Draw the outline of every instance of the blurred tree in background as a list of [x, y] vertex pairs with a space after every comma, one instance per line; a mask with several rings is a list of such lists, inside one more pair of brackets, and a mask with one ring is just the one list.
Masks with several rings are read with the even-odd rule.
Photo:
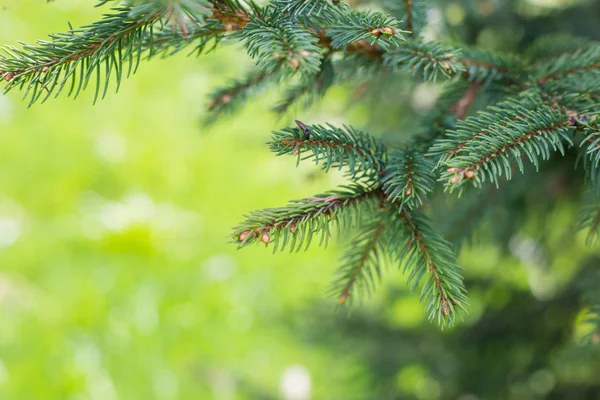
[[[50, 32], [64, 31], [64, 21], [83, 27], [34, 46], [8, 48], [0, 60], [0, 75], [13, 90], [0, 98], [0, 397], [10, 399], [254, 398], [317, 399], [475, 399], [600, 398], [600, 363], [596, 320], [588, 320], [599, 300], [600, 256], [593, 243], [597, 227], [598, 135], [594, 116], [597, 109], [600, 5], [595, 1], [486, 0], [430, 2], [412, 1], [273, 1], [276, 12], [262, 5], [215, 0], [213, 8], [197, 7], [207, 1], [153, 2], [119, 6], [111, 1], [96, 9], [64, 0], [44, 4], [0, 2], [0, 43], [32, 42]], [[423, 238], [434, 238], [430, 260], [447, 247], [460, 255], [457, 262], [442, 253], [442, 272], [458, 268], [449, 276], [449, 298], [433, 293], [424, 306], [392, 262], [373, 298], [340, 314], [324, 294], [338, 264], [336, 250], [313, 247], [306, 253], [269, 255], [257, 247], [235, 253], [223, 238], [247, 210], [280, 204], [282, 198], [304, 198], [303, 202], [253, 215], [234, 232], [234, 240], [268, 242], [270, 247], [295, 235], [328, 228], [328, 220], [297, 219], [297, 212], [330, 211], [342, 194], [305, 197], [357, 179], [356, 193], [370, 190], [369, 181], [379, 182], [378, 169], [384, 169], [381, 205], [399, 203], [406, 226], [432, 225], [427, 234], [408, 232], [409, 242], [390, 236], [382, 246], [369, 244], [381, 226], [374, 220], [350, 245], [350, 250], [375, 249], [368, 262], [372, 272], [379, 271], [390, 247], [401, 254]], [[478, 184], [482, 188], [447, 194], [430, 179], [432, 161], [414, 152], [437, 142], [439, 158], [472, 129], [497, 117], [495, 128], [507, 136], [525, 127], [550, 133], [533, 147], [503, 158], [514, 179], [503, 180], [504, 164], [491, 165], [485, 174], [499, 189], [459, 164], [474, 154], [480, 157], [499, 143], [483, 139], [446, 172], [445, 186]], [[333, 289], [341, 303], [357, 295], [355, 269], [367, 259], [347, 251]], [[475, 112], [523, 90], [511, 80], [536, 80], [535, 92], [491, 110], [491, 117]], [[427, 321], [428, 314], [442, 321], [463, 305], [462, 276], [469, 303], [454, 327], [441, 331]], [[271, 147], [276, 153], [320, 157], [317, 168], [272, 157], [263, 143], [272, 129]], [[422, 254], [408, 256], [416, 274], [432, 271]], [[143, 49], [145, 56], [171, 55], [142, 63], [134, 76], [124, 81]], [[188, 50], [207, 51], [217, 42], [222, 51], [187, 58]], [[528, 164], [520, 176], [521, 157], [540, 163], [540, 173]], [[406, 180], [409, 154], [419, 180]], [[534, 125], [539, 122], [569, 126], [564, 132]], [[243, 55], [236, 39], [241, 39], [259, 67]], [[552, 149], [565, 147], [564, 154], [542, 163]], [[62, 90], [80, 96], [77, 101], [54, 95]], [[349, 174], [318, 171], [342, 165]], [[422, 211], [428, 220], [407, 220]], [[361, 278], [366, 290], [371, 285], [368, 273]], [[343, 148], [332, 152], [321, 140]], [[575, 234], [580, 219], [586, 232]], [[361, 130], [339, 130], [344, 123]], [[53, 99], [28, 109], [28, 103]], [[535, 118], [518, 123], [521, 114]], [[357, 206], [357, 215], [371, 216]]]

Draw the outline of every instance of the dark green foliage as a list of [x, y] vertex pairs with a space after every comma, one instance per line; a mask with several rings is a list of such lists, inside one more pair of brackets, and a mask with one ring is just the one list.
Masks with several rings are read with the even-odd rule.
[[521, 58], [513, 54], [505, 54], [488, 51], [484, 49], [472, 47], [462, 47], [462, 50], [460, 59], [466, 70], [465, 75], [471, 81], [477, 81], [487, 83], [503, 80], [508, 84], [513, 84], [519, 82], [522, 78], [525, 68], [525, 63]]
[[[17, 87], [25, 90], [24, 97], [29, 97], [30, 104], [40, 100], [44, 101], [51, 95], [60, 93], [70, 80], [69, 94], [76, 96], [81, 90], [86, 88], [90, 80], [96, 80], [95, 99], [101, 90], [106, 93], [110, 77], [114, 75], [118, 86], [123, 75], [130, 75], [136, 69], [145, 48], [143, 38], [152, 35], [152, 26], [160, 21], [166, 14], [166, 8], [149, 4], [136, 6], [118, 9], [116, 14], [105, 15], [104, 19], [80, 29], [73, 29], [66, 33], [51, 35], [51, 41], [40, 41], [35, 45], [24, 45], [22, 50], [12, 46], [4, 48], [4, 54], [0, 56], [0, 77], [8, 81], [7, 90]], [[105, 76], [105, 83], [101, 89], [101, 76]]]
[[[440, 180], [447, 183], [447, 187], [452, 189], [459, 188], [467, 182], [472, 182], [475, 186], [479, 186], [488, 180], [498, 186], [499, 180], [503, 175], [509, 181], [512, 177], [512, 162], [516, 164], [522, 173], [524, 169], [523, 154], [539, 169], [540, 160], [548, 160], [552, 152], [557, 151], [564, 155], [564, 143], [570, 144], [569, 134], [570, 130], [568, 119], [564, 110], [553, 110], [549, 107], [543, 107], [537, 110], [527, 112], [518, 120], [490, 125], [485, 132], [478, 137], [476, 141], [469, 141], [461, 150], [462, 154], [456, 156], [444, 164], [443, 168], [448, 168], [446, 172], [442, 173]], [[470, 128], [478, 129], [477, 124]]]
[[349, 244], [345, 252], [340, 266], [336, 272], [336, 276], [331, 291], [338, 299], [340, 305], [359, 297], [363, 293], [369, 295], [374, 291], [377, 284], [381, 279], [382, 271], [387, 256], [393, 249], [395, 243], [391, 242], [394, 236], [389, 230], [385, 219], [390, 217], [388, 212], [377, 212], [371, 220], [360, 226], [358, 235]]
[[579, 49], [575, 52], [571, 54], [564, 54], [559, 57], [545, 62], [537, 68], [537, 70], [533, 77], [535, 83], [546, 88], [550, 88], [564, 79], [575, 76], [580, 78], [585, 77], [589, 78], [593, 77], [596, 78], [600, 77], [600, 44], [586, 49]]
[[397, 203], [402, 206], [405, 205], [412, 209], [416, 208], [422, 205], [429, 193], [434, 190], [435, 182], [433, 173], [434, 165], [431, 159], [427, 159], [422, 153], [415, 149], [407, 150], [402, 149], [393, 151], [390, 154], [387, 166], [387, 173], [382, 179], [384, 192], [387, 196], [389, 201]]
[[348, 175], [355, 179], [367, 178], [371, 179], [381, 171], [386, 159], [386, 151], [384, 145], [373, 137], [350, 127], [338, 128], [333, 126], [307, 125], [305, 130], [298, 127], [285, 129], [281, 131], [275, 132], [270, 144], [271, 150], [278, 155], [291, 154], [297, 156], [298, 161], [312, 158], [316, 164], [322, 164], [322, 168], [327, 172], [332, 168], [341, 169], [348, 166]]
[[376, 192], [362, 186], [354, 185], [336, 191], [295, 201], [284, 207], [265, 209], [251, 213], [242, 224], [234, 228], [233, 239], [242, 246], [255, 242], [261, 242], [266, 244], [273, 243], [274, 251], [278, 249], [282, 251], [287, 247], [292, 251], [308, 248], [315, 233], [320, 233], [320, 245], [326, 245], [330, 237], [331, 232], [330, 225], [347, 228], [357, 225], [363, 213], [373, 210], [376, 202]]
[[397, 50], [386, 54], [385, 61], [387, 66], [412, 72], [413, 75], [420, 75], [425, 80], [430, 80], [434, 81], [441, 75], [447, 78], [465, 71], [465, 67], [459, 60], [461, 50], [436, 43], [426, 43], [414, 40], [407, 43]]
[[321, 56], [320, 50], [317, 46], [317, 38], [308, 30], [299, 24], [287, 20], [277, 12], [273, 12], [266, 15], [256, 16], [251, 16], [249, 21], [241, 31], [241, 35], [248, 52], [253, 58], [257, 58], [257, 66], [270, 74], [277, 72], [285, 73], [314, 74], [318, 72]]
[[274, 0], [269, 4], [279, 12], [292, 18], [305, 17], [334, 17], [339, 14], [347, 8], [347, 4], [342, 1], [322, 0]]
[[408, 282], [412, 284], [411, 290], [414, 290], [426, 275], [426, 283], [422, 286], [420, 300], [427, 302], [426, 310], [429, 314], [429, 319], [437, 321], [442, 327], [446, 324], [453, 325], [456, 319], [458, 310], [465, 310], [466, 300], [466, 292], [463, 282], [461, 269], [457, 264], [450, 244], [438, 233], [431, 226], [427, 217], [418, 212], [402, 207], [394, 219], [396, 231], [402, 244], [396, 248], [396, 257], [403, 266], [403, 271], [408, 273]]
[[349, 45], [356, 43], [364, 40], [372, 44], [376, 44], [384, 49], [388, 49], [401, 46], [405, 39], [402, 33], [407, 33], [401, 29], [398, 21], [391, 16], [379, 13], [362, 12], [351, 12], [342, 15], [327, 31], [332, 40], [331, 45], [336, 49], [347, 49]]
[[[362, 103], [371, 101], [359, 93], [376, 92], [373, 110], [398, 115], [392, 128], [373, 117], [376, 128], [392, 132], [380, 140], [361, 129], [346, 126], [298, 124], [274, 132], [269, 147], [278, 155], [291, 155], [317, 163], [325, 170], [342, 169], [350, 182], [345, 189], [292, 202], [286, 206], [256, 211], [234, 230], [233, 240], [241, 246], [261, 242], [274, 248], [296, 250], [308, 247], [316, 233], [326, 245], [334, 224], [340, 229], [359, 229], [344, 258], [333, 288], [341, 303], [372, 291], [380, 275], [385, 255], [393, 255], [391, 264], [405, 271], [414, 289], [423, 281], [421, 296], [430, 318], [443, 326], [454, 323], [467, 303], [462, 271], [452, 250], [479, 229], [491, 231], [487, 237], [503, 247], [522, 227], [530, 196], [537, 195], [536, 210], [545, 212], [564, 197], [570, 201], [581, 200], [586, 189], [580, 228], [588, 232], [588, 245], [597, 247], [600, 188], [600, 46], [596, 40], [559, 33], [554, 35], [524, 34], [510, 54], [472, 44], [482, 38], [451, 24], [438, 24], [432, 28], [449, 30], [424, 39], [430, 3], [422, 0], [383, 2], [385, 12], [352, 8], [339, 0], [275, 0], [261, 5], [233, 0], [206, 1], [202, 0], [168, 1], [155, 0], [124, 7], [93, 24], [51, 37], [53, 41], [7, 48], [0, 60], [0, 77], [7, 81], [7, 90], [22, 89], [32, 102], [57, 94], [70, 82], [70, 93], [78, 94], [93, 79], [96, 83], [96, 97], [106, 92], [112, 76], [117, 82], [134, 71], [142, 57], [167, 56], [188, 47], [198, 54], [231, 41], [241, 41], [256, 62], [256, 69], [212, 93], [209, 106], [214, 118], [235, 110], [270, 84], [282, 85], [285, 91], [275, 110], [282, 115], [294, 104], [306, 105], [322, 97], [332, 85], [353, 84]], [[419, 80], [436, 81], [443, 85], [440, 97], [429, 110], [408, 111]], [[482, 12], [485, 7], [496, 7], [496, 2], [474, 3], [464, 7], [470, 29], [510, 17]], [[503, 209], [492, 212], [486, 209], [492, 202]], [[491, 228], [481, 222], [492, 217]], [[436, 225], [429, 221], [429, 215], [436, 215]], [[526, 159], [536, 168], [524, 168]]]

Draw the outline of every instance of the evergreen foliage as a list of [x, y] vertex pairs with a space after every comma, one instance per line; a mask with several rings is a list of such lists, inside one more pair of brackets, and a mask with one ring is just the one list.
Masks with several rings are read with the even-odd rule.
[[[442, 326], [454, 324], [468, 305], [462, 270], [456, 262], [454, 238], [445, 238], [429, 215], [440, 199], [462, 202], [456, 196], [466, 195], [470, 205], [463, 214], [469, 224], [480, 226], [482, 213], [471, 212], [479, 206], [485, 207], [488, 196], [473, 194], [480, 189], [501, 197], [509, 181], [523, 179], [523, 193], [532, 181], [524, 159], [543, 177], [554, 164], [547, 161], [563, 158], [562, 171], [579, 185], [575, 191], [583, 200], [580, 228], [587, 230], [589, 246], [598, 246], [600, 182], [600, 130], [597, 116], [600, 93], [600, 43], [567, 35], [540, 37], [523, 52], [506, 53], [462, 43], [425, 39], [428, 9], [435, 5], [424, 0], [388, 1], [383, 6], [389, 12], [362, 10], [338, 0], [275, 0], [265, 5], [233, 0], [189, 0], [171, 1], [147, 0], [116, 7], [99, 22], [51, 36], [51, 40], [20, 47], [6, 46], [0, 60], [0, 77], [6, 81], [6, 90], [21, 90], [31, 103], [59, 94], [69, 84], [68, 93], [76, 96], [94, 80], [95, 98], [106, 93], [113, 78], [117, 87], [136, 70], [141, 59], [169, 55], [188, 47], [199, 55], [210, 45], [218, 46], [227, 41], [241, 41], [257, 68], [244, 77], [213, 93], [209, 107], [215, 116], [235, 109], [270, 83], [285, 84], [288, 88], [276, 111], [283, 113], [302, 98], [310, 103], [326, 93], [333, 83], [344, 84], [358, 76], [372, 83], [384, 72], [398, 81], [440, 81], [444, 91], [432, 109], [421, 119], [421, 126], [407, 141], [388, 143], [354, 127], [302, 123], [275, 131], [269, 146], [276, 155], [294, 155], [298, 162], [311, 159], [325, 170], [343, 169], [350, 183], [340, 190], [295, 201], [283, 207], [255, 211], [233, 230], [232, 239], [242, 247], [259, 241], [275, 250], [307, 248], [316, 234], [321, 245], [328, 242], [333, 224], [339, 229], [357, 233], [343, 259], [333, 289], [341, 303], [374, 290], [386, 258], [406, 273], [413, 290], [419, 286], [428, 316]], [[578, 147], [585, 171], [573, 169]]]

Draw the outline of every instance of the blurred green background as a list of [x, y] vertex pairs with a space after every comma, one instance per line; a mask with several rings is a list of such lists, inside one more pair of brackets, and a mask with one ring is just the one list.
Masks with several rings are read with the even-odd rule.
[[[208, 128], [200, 124], [208, 93], [252, 65], [240, 47], [233, 46], [197, 59], [184, 55], [143, 63], [135, 76], [124, 81], [119, 91], [92, 106], [92, 93], [86, 92], [76, 100], [63, 96], [28, 109], [17, 91], [0, 96], [0, 399], [253, 399], [258, 398], [325, 399], [414, 398], [418, 399], [543, 398], [559, 387], [583, 386], [583, 399], [598, 393], [598, 362], [576, 370], [580, 358], [570, 364], [554, 348], [577, 337], [577, 331], [554, 336], [546, 325], [559, 331], [565, 318], [581, 318], [583, 310], [555, 308], [565, 303], [561, 286], [582, 270], [578, 262], [596, 254], [579, 240], [566, 251], [560, 249], [560, 227], [577, 213], [576, 205], [559, 205], [545, 226], [530, 226], [532, 232], [548, 231], [550, 257], [540, 263], [523, 249], [509, 254], [492, 245], [479, 244], [460, 255], [469, 280], [485, 284], [470, 286], [471, 312], [460, 327], [442, 332], [427, 320], [417, 295], [408, 293], [402, 275], [392, 268], [377, 295], [346, 315], [335, 310], [334, 300], [325, 296], [340, 254], [336, 243], [326, 250], [315, 247], [303, 254], [273, 254], [261, 245], [239, 251], [226, 237], [244, 213], [327, 190], [343, 182], [339, 175], [323, 173], [312, 165], [295, 168], [295, 160], [273, 157], [265, 144], [272, 129], [292, 124], [293, 118], [368, 126], [370, 115], [369, 105], [346, 105], [347, 92], [335, 87], [322, 104], [290, 117], [278, 118], [267, 109], [275, 97], [269, 92], [235, 116]], [[76, 26], [94, 21], [105, 9], [72, 0], [51, 2], [1, 0], [0, 5], [0, 43], [31, 42], [67, 28], [67, 20]], [[502, 321], [501, 312], [514, 313], [517, 330], [482, 330], [482, 321]]]

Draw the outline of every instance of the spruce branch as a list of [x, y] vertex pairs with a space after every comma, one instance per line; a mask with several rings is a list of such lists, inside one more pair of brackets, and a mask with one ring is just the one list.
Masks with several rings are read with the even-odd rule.
[[465, 70], [463, 74], [468, 80], [482, 82], [487, 84], [494, 81], [505, 81], [511, 84], [518, 83], [523, 80], [522, 76], [526, 68], [526, 64], [523, 59], [513, 54], [505, 54], [498, 52], [493, 52], [478, 48], [465, 46], [461, 48], [461, 54], [457, 61], [462, 64]]
[[313, 17], [319, 17], [325, 19], [332, 19], [337, 17], [349, 7], [345, 2], [338, 0], [271, 0], [270, 6], [278, 10], [278, 12], [288, 15], [293, 20], [300, 18]]
[[600, 44], [590, 48], [576, 51], [572, 54], [565, 54], [560, 57], [548, 61], [542, 64], [534, 76], [535, 82], [538, 86], [545, 86], [551, 84], [555, 81], [575, 75], [579, 75], [586, 74], [597, 79], [600, 77]]
[[357, 45], [363, 42], [380, 47], [384, 51], [400, 46], [405, 40], [403, 34], [408, 32], [402, 30], [399, 23], [395, 18], [381, 13], [369, 12], [349, 12], [341, 15], [326, 31], [327, 35], [331, 37], [331, 46], [335, 49], [340, 49], [347, 51], [350, 45]]
[[289, 21], [275, 11], [264, 15], [252, 15], [249, 21], [239, 33], [250, 56], [257, 59], [257, 65], [268, 73], [281, 72], [285, 74], [293, 74], [297, 72], [303, 75], [313, 75], [318, 73], [321, 60], [321, 50], [317, 45], [318, 39], [312, 32], [298, 23]]
[[404, 271], [410, 270], [408, 280], [412, 291], [418, 286], [422, 278], [427, 274], [427, 281], [422, 287], [420, 299], [427, 303], [426, 310], [429, 314], [429, 321], [436, 320], [443, 327], [447, 324], [451, 326], [455, 323], [458, 309], [466, 311], [464, 307], [466, 303], [466, 291], [464, 287], [461, 268], [457, 265], [450, 244], [434, 230], [430, 226], [428, 218], [417, 212], [402, 206], [395, 220], [400, 223], [397, 230], [404, 239], [404, 244], [396, 248], [397, 259], [404, 264]]
[[465, 67], [460, 60], [460, 50], [451, 47], [436, 43], [427, 43], [416, 40], [411, 40], [404, 44], [398, 49], [392, 52], [389, 52], [384, 55], [384, 62], [388, 67], [410, 71], [414, 76], [418, 74], [422, 75], [423, 79], [435, 81], [440, 74], [446, 77], [451, 77], [456, 75], [465, 71]]
[[70, 79], [71, 81], [70, 94], [74, 93], [75, 97], [86, 87], [91, 79], [96, 79], [95, 100], [100, 93], [101, 75], [105, 75], [104, 95], [107, 90], [110, 77], [114, 72], [118, 86], [125, 71], [123, 63], [128, 62], [127, 76], [135, 71], [141, 58], [141, 45], [145, 36], [152, 34], [152, 27], [167, 15], [167, 7], [150, 4], [144, 4], [139, 6], [118, 8], [117, 13], [105, 15], [102, 20], [79, 29], [72, 29], [66, 33], [51, 35], [51, 41], [39, 41], [34, 45], [24, 44], [22, 50], [12, 46], [3, 48], [4, 54], [0, 54], [0, 77], [7, 81], [6, 91], [16, 87], [25, 88], [24, 98], [29, 96], [30, 105], [41, 98], [45, 101], [52, 93], [59, 94]]
[[381, 270], [389, 250], [386, 236], [391, 236], [385, 234], [387, 213], [380, 211], [369, 221], [361, 225], [359, 235], [352, 240], [344, 254], [340, 266], [336, 272], [335, 280], [330, 291], [337, 296], [338, 305], [342, 305], [364, 293], [368, 296], [373, 292], [376, 284], [381, 278]]
[[114, 13], [105, 15], [102, 20], [78, 29], [72, 29], [65, 33], [51, 35], [51, 41], [39, 41], [34, 45], [24, 44], [22, 49], [11, 46], [4, 47], [0, 59], [0, 79], [7, 81], [6, 91], [18, 87], [25, 90], [25, 97], [30, 96], [30, 105], [39, 100], [45, 101], [54, 93], [56, 98], [70, 80], [69, 94], [76, 96], [87, 87], [90, 80], [96, 80], [95, 102], [100, 95], [101, 85], [104, 80], [102, 98], [106, 95], [111, 77], [115, 76], [118, 89], [124, 74], [128, 76], [135, 72], [143, 57], [151, 58], [157, 55], [171, 55], [195, 43], [195, 52], [200, 54], [211, 41], [218, 43], [226, 33], [238, 30], [247, 24], [250, 15], [260, 10], [250, 1], [249, 8], [234, 0], [229, 0], [212, 4], [204, 0], [180, 0], [167, 2], [157, 1], [113, 9]]
[[382, 53], [385, 65], [392, 68], [410, 71], [415, 75], [422, 75], [423, 79], [435, 81], [439, 75], [447, 77], [461, 77], [473, 82], [479, 82], [487, 84], [494, 81], [504, 80], [510, 83], [520, 82], [525, 63], [521, 59], [513, 55], [504, 55], [470, 47], [459, 47], [433, 42], [425, 42], [415, 39], [406, 42], [398, 48]]
[[452, 158], [442, 161], [442, 166], [448, 169], [440, 176], [440, 181], [445, 182], [446, 188], [451, 190], [460, 189], [466, 182], [470, 182], [475, 186], [480, 186], [486, 179], [498, 186], [498, 178], [505, 174], [506, 179], [512, 179], [511, 161], [515, 161], [522, 173], [524, 169], [522, 158], [523, 152], [538, 169], [540, 159], [547, 160], [553, 151], [559, 151], [564, 154], [564, 142], [572, 144], [568, 134], [573, 128], [565, 109], [553, 109], [545, 105], [535, 110], [526, 112], [518, 119], [492, 123], [485, 131], [481, 131], [481, 126], [488, 121], [485, 114], [480, 114], [483, 118], [464, 121], [465, 125], [476, 132], [486, 132], [473, 140], [466, 142], [460, 150], [462, 154], [456, 155]]
[[[463, 148], [472, 143], [476, 142], [481, 138], [489, 135], [489, 130], [496, 125], [505, 126], [509, 123], [520, 120], [529, 112], [536, 110], [544, 101], [539, 92], [532, 91], [522, 93], [519, 97], [507, 98], [509, 99], [489, 107], [487, 111], [479, 111], [476, 116], [468, 117], [467, 119], [457, 121], [455, 129], [446, 131], [446, 136], [437, 140], [429, 150], [428, 155], [438, 159], [440, 165], [446, 164], [449, 160], [462, 153], [464, 153]], [[463, 98], [460, 98], [452, 108], [456, 109]]]
[[387, 165], [386, 174], [382, 179], [383, 185], [382, 190], [386, 194], [388, 201], [397, 203], [401, 206], [405, 205], [411, 209], [414, 209], [422, 205], [428, 193], [432, 192], [435, 185], [435, 181], [433, 173], [434, 169], [434, 163], [415, 148], [411, 149], [401, 149], [390, 152], [389, 161]]
[[172, 56], [182, 50], [194, 45], [193, 50], [189, 53], [194, 53], [198, 55], [202, 54], [210, 42], [214, 43], [211, 49], [217, 46], [220, 41], [224, 38], [225, 29], [219, 21], [215, 20], [207, 20], [206, 24], [201, 25], [195, 24], [188, 24], [185, 29], [186, 33], [185, 37], [180, 31], [170, 29], [166, 26], [161, 30], [155, 30], [146, 32], [143, 39], [143, 43], [140, 47], [147, 52], [147, 58]]
[[305, 125], [297, 120], [298, 127], [285, 129], [274, 132], [270, 145], [271, 150], [278, 155], [292, 155], [297, 156], [297, 162], [308, 159], [313, 159], [316, 164], [322, 163], [322, 167], [326, 172], [333, 168], [340, 170], [344, 167], [348, 167], [348, 176], [356, 180], [364, 178], [373, 179], [382, 171], [387, 157], [385, 147], [379, 140], [368, 134], [347, 126], [339, 128], [329, 124], [325, 126], [319, 125]]
[[279, 249], [283, 251], [287, 246], [292, 251], [299, 251], [303, 246], [306, 250], [311, 243], [313, 235], [320, 232], [320, 244], [326, 246], [330, 236], [330, 225], [333, 221], [339, 230], [341, 224], [346, 228], [354, 226], [362, 219], [362, 213], [373, 211], [379, 200], [378, 192], [368, 187], [357, 185], [351, 185], [336, 191], [299, 200], [293, 201], [288, 205], [280, 208], [270, 208], [254, 212], [247, 216], [245, 221], [233, 228], [233, 240], [239, 243], [240, 248], [251, 243], [261, 242], [265, 244], [274, 243], [274, 252]]

